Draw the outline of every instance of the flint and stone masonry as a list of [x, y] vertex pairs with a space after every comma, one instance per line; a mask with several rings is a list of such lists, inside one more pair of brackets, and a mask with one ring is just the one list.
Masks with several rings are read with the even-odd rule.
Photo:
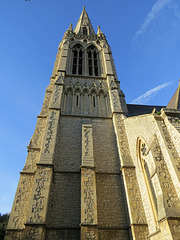
[[41, 112], [37, 119], [35, 131], [29, 143], [26, 163], [21, 173], [6, 233], [5, 240], [114, 240], [180, 240], [180, 94], [180, 85], [167, 107], [130, 105], [126, 104], [124, 95], [120, 87], [110, 47], [99, 26], [96, 35], [84, 7], [74, 31], [71, 23], [59, 45], [53, 72], [49, 85], [46, 90]]

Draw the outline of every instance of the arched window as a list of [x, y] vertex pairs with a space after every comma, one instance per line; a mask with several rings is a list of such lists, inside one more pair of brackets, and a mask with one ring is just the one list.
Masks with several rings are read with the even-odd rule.
[[146, 160], [147, 151], [147, 147], [143, 140], [139, 138], [137, 144], [138, 144], [137, 146], [138, 156], [140, 168], [143, 174], [146, 187], [146, 188], [150, 203], [153, 215], [155, 224], [156, 226], [158, 225], [157, 206], [157, 201], [155, 193], [153, 186], [152, 180], [150, 175], [149, 168], [148, 164]]
[[72, 66], [72, 74], [81, 75], [82, 75], [83, 71], [83, 50], [81, 45], [79, 44], [78, 44], [74, 46], [72, 51], [73, 55]]
[[76, 106], [80, 105], [79, 104], [79, 95], [76, 95]]
[[[93, 45], [89, 46], [85, 52], [82, 45], [81, 44], [77, 44], [73, 47], [72, 52], [72, 58], [71, 73], [77, 75], [81, 75], [85, 74], [91, 76], [99, 76], [100, 74], [99, 65], [100, 67], [99, 60], [98, 51], [96, 47]], [[85, 63], [86, 60], [86, 64]], [[86, 56], [86, 59], [85, 58]]]
[[93, 97], [93, 105], [94, 109], [96, 106], [96, 100], [94, 95]]
[[87, 28], [85, 27], [83, 27], [83, 35], [87, 35]]
[[88, 47], [87, 51], [88, 61], [88, 74], [91, 76], [97, 76], [99, 75], [98, 64], [98, 52], [95, 46], [91, 45], [92, 46]]

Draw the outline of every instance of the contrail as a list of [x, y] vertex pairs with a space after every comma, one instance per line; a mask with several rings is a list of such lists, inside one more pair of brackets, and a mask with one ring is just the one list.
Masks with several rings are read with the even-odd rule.
[[138, 99], [133, 100], [130, 104], [143, 104], [149, 100], [150, 98], [154, 97], [157, 93], [157, 92], [171, 84], [173, 82], [169, 82], [162, 84], [148, 91], [142, 95], [137, 98]]
[[133, 39], [133, 41], [135, 41], [137, 37], [141, 34], [145, 32], [145, 31], [152, 21], [156, 18], [158, 14], [165, 6], [169, 4], [172, 0], [158, 0], [153, 6], [151, 11], [148, 14], [145, 20], [138, 31], [136, 33]]

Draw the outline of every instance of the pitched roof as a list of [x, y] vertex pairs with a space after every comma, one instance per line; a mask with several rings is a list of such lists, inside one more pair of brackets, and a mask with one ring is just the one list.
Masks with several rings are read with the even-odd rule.
[[128, 112], [127, 117], [129, 117], [141, 115], [148, 114], [152, 113], [152, 112], [154, 108], [158, 111], [159, 111], [163, 108], [165, 108], [165, 106], [161, 106], [147, 105], [143, 105], [131, 104], [127, 104]]
[[167, 106], [168, 109], [180, 109], [180, 81], [179, 79], [179, 84], [177, 89], [170, 101]]

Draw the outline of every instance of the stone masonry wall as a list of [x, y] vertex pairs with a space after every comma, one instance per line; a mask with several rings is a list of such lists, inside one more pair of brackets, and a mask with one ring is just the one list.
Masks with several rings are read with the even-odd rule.
[[111, 228], [112, 227], [127, 227], [128, 223], [127, 214], [127, 209], [125, 204], [126, 200], [124, 195], [124, 191], [122, 182], [122, 178], [120, 175], [106, 174], [97, 174], [96, 176], [97, 190], [97, 196], [98, 218], [98, 223], [99, 227], [107, 227]]
[[[124, 120], [130, 149], [132, 158], [136, 167], [136, 172], [140, 189], [144, 207], [150, 235], [150, 239], [160, 239], [164, 239], [164, 237], [169, 236], [169, 240], [171, 234], [168, 227], [164, 231], [162, 222], [165, 217], [174, 217], [178, 215], [179, 209], [179, 204], [176, 191], [172, 182], [173, 176], [171, 169], [172, 168], [168, 161], [173, 161], [169, 154], [173, 149], [170, 145], [172, 142], [171, 137], [167, 130], [168, 124], [167, 126], [161, 117], [157, 115], [150, 114], [136, 117], [132, 117]], [[154, 189], [155, 197], [154, 202], [157, 198], [157, 220], [153, 219], [152, 209], [152, 205], [150, 202], [149, 191], [147, 186], [145, 177], [140, 166], [145, 163], [149, 170], [150, 181], [152, 181], [152, 188], [151, 193]], [[142, 156], [144, 162], [140, 163], [137, 150], [137, 139], [140, 138], [144, 144], [144, 148], [145, 149], [141, 148]], [[160, 232], [156, 231], [160, 228]]]
[[112, 120], [110, 119], [103, 120], [101, 119], [94, 119], [92, 120], [93, 130], [93, 142], [94, 158], [96, 170], [97, 172], [118, 173], [120, 172], [120, 163], [117, 149], [117, 145], [115, 133], [113, 127]]
[[78, 229], [64, 229], [66, 230], [56, 229], [57, 230], [50, 229], [52, 230], [47, 230], [46, 236], [46, 240], [79, 240], [80, 238], [80, 230]]
[[48, 211], [47, 218], [47, 224], [48, 228], [66, 228], [79, 227], [80, 219], [80, 185], [80, 173], [54, 173], [51, 188], [49, 199]]
[[21, 174], [17, 190], [12, 209], [13, 215], [11, 213], [8, 227], [11, 229], [22, 229], [25, 227], [24, 224], [26, 221], [27, 213], [30, 199], [31, 195], [32, 188], [34, 177], [32, 174]]
[[[47, 217], [48, 221], [47, 239], [53, 238], [62, 240], [64, 235], [69, 239], [77, 239], [69, 237], [74, 230], [78, 235], [78, 228], [81, 221], [80, 216], [81, 211], [80, 196], [81, 196], [80, 189], [80, 170], [82, 154], [82, 124], [86, 121], [90, 121], [92, 125], [93, 149], [96, 175], [97, 197], [98, 221], [98, 226], [103, 229], [99, 229], [99, 238], [101, 239], [108, 240], [110, 235], [112, 235], [112, 239], [116, 239], [117, 236], [122, 236], [122, 239], [129, 239], [128, 234], [128, 224], [127, 209], [123, 183], [120, 173], [120, 163], [118, 153], [115, 133], [113, 128], [112, 119], [108, 119], [96, 118], [88, 119], [80, 117], [65, 116], [61, 115], [59, 122], [56, 144], [55, 150], [54, 167], [54, 171], [49, 200]], [[61, 228], [63, 230], [57, 230], [57, 228]]]
[[55, 150], [54, 167], [55, 172], [58, 171], [69, 171], [69, 172], [73, 171], [80, 172], [81, 158], [82, 133], [80, 132], [82, 132], [81, 128], [82, 128], [81, 118], [76, 117], [65, 117], [61, 116], [59, 121], [57, 137]]
[[150, 203], [147, 191], [145, 187], [145, 182], [142, 171], [140, 169], [139, 163], [137, 157], [137, 141], [138, 137], [141, 137], [147, 144], [151, 145], [155, 132], [157, 129], [157, 127], [154, 122], [153, 115], [142, 115], [144, 116], [128, 118], [124, 120], [127, 135], [129, 144], [129, 148], [131, 153], [132, 159], [136, 168], [136, 173], [140, 190], [146, 217], [150, 234], [156, 231], [156, 226], [154, 221], [154, 217], [150, 206]]

